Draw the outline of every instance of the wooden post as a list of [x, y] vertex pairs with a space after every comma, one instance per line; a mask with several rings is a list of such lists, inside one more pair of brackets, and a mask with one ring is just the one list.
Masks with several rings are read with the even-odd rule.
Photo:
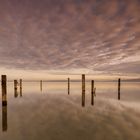
[[2, 91], [2, 106], [7, 106], [7, 80], [6, 75], [2, 75], [1, 77], [2, 81], [1, 79]]
[[68, 96], [70, 93], [70, 78], [68, 78]]
[[42, 91], [42, 82], [44, 81], [40, 80], [40, 91]]
[[118, 82], [118, 100], [120, 100], [120, 89], [121, 83], [121, 79], [119, 77]]
[[86, 106], [85, 105], [85, 74], [82, 74], [82, 107]]
[[22, 79], [20, 79], [20, 97], [22, 97]]
[[17, 80], [14, 80], [14, 89], [18, 90], [17, 89], [17, 87], [18, 83]]
[[7, 131], [7, 126], [8, 128], [7, 123], [7, 106], [2, 106], [2, 129], [3, 133], [5, 131]]
[[17, 80], [14, 80], [14, 91], [15, 95], [14, 93], [15, 98], [18, 97], [17, 87], [18, 83]]
[[95, 95], [94, 91], [95, 93], [94, 84], [94, 80], [92, 80], [91, 83], [91, 105], [94, 105], [94, 93]]
[[7, 79], [6, 75], [2, 75], [1, 78], [2, 92], [2, 131], [7, 131]]

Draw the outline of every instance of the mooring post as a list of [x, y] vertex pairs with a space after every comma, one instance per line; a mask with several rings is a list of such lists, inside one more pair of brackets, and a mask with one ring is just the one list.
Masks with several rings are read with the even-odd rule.
[[85, 74], [82, 74], [82, 105], [84, 108], [85, 104]]
[[18, 83], [17, 80], [14, 80], [14, 89], [18, 90], [17, 89], [17, 87]]
[[120, 100], [120, 89], [121, 83], [121, 79], [119, 77], [118, 82], [118, 100]]
[[14, 91], [15, 95], [14, 93], [15, 98], [19, 96], [18, 95], [17, 88], [18, 84], [17, 80], [14, 80]]
[[2, 131], [7, 131], [7, 79], [6, 75], [2, 75], [1, 78], [2, 92]]
[[20, 97], [22, 97], [22, 79], [18, 80], [20, 81]]
[[68, 96], [70, 93], [70, 78], [68, 78]]
[[94, 97], [95, 93], [94, 84], [94, 80], [92, 80], [91, 83], [91, 105], [94, 105]]
[[7, 106], [7, 80], [6, 75], [2, 75], [1, 78], [2, 92], [2, 106]]
[[40, 80], [40, 91], [42, 91], [42, 82], [44, 81]]

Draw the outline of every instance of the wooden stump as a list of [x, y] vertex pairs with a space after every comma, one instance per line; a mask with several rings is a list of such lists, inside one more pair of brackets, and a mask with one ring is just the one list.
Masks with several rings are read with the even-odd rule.
[[44, 81], [40, 80], [40, 91], [42, 91], [42, 82]]
[[14, 80], [14, 94], [15, 98], [18, 97], [18, 93], [17, 88], [18, 84], [17, 80]]
[[22, 79], [20, 79], [20, 97], [22, 97]]
[[120, 100], [120, 89], [121, 83], [121, 79], [119, 77], [118, 82], [118, 100]]
[[85, 74], [82, 74], [82, 107], [86, 106], [85, 105]]
[[70, 78], [68, 78], [68, 96], [70, 93]]
[[94, 93], [95, 95], [94, 90], [94, 80], [92, 80], [91, 83], [91, 105], [94, 105]]
[[1, 77], [2, 81], [1, 79], [2, 91], [2, 106], [7, 106], [7, 79], [6, 75], [2, 75]]

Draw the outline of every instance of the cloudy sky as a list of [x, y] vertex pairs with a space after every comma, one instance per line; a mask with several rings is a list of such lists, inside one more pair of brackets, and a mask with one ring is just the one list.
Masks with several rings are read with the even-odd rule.
[[96, 76], [122, 76], [140, 78], [140, 0], [0, 0], [0, 73], [9, 75], [11, 77], [19, 76], [31, 78], [40, 77], [47, 78], [52, 76], [60, 78], [63, 75], [77, 75], [83, 73]]

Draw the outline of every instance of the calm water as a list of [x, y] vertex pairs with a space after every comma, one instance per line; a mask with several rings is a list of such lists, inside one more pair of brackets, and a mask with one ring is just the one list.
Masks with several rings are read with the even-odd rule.
[[85, 107], [81, 107], [81, 82], [72, 82], [70, 86], [70, 95], [68, 95], [67, 86], [67, 82], [44, 82], [41, 89], [39, 82], [23, 82], [22, 94], [18, 91], [15, 95], [13, 84], [12, 82], [9, 82], [7, 92], [8, 106], [3, 108], [4, 107], [0, 106], [1, 112], [0, 117], [1, 119], [0, 124], [1, 128], [0, 135], [0, 140], [54, 140], [61, 140], [66, 139], [70, 140], [74, 139], [75, 140], [104, 139], [111, 140], [136, 139], [140, 139], [140, 124], [139, 120], [140, 116], [140, 83], [136, 83], [126, 82], [122, 83], [121, 88], [121, 101], [117, 101], [117, 82], [99, 82], [95, 83], [96, 90], [95, 105], [91, 106], [91, 95], [90, 91], [91, 87], [89, 82], [86, 83], [86, 96]]

